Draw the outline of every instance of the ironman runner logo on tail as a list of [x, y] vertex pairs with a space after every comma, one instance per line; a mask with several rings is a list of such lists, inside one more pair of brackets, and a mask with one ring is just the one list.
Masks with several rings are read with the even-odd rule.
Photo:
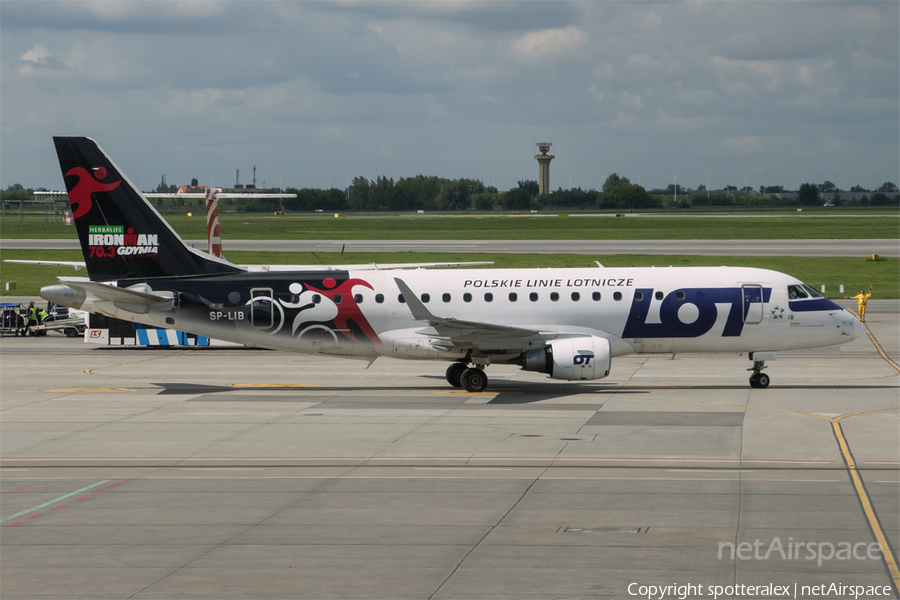
[[117, 188], [121, 183], [121, 181], [105, 184], [98, 181], [105, 178], [107, 174], [106, 168], [98, 167], [92, 169], [96, 172], [97, 180], [85, 169], [81, 167], [75, 167], [68, 171], [64, 176], [76, 175], [79, 179], [77, 184], [68, 194], [69, 202], [73, 209], [73, 215], [76, 219], [88, 213], [92, 206], [91, 195], [95, 192], [103, 192], [110, 191]]
[[158, 252], [158, 234], [135, 234], [133, 228], [128, 228], [126, 233], [123, 226], [94, 225], [89, 227], [89, 256], [99, 258], [122, 256], [156, 256]]

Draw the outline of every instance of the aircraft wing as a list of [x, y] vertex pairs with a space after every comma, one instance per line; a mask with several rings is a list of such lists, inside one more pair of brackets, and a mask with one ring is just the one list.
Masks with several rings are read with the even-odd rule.
[[560, 336], [555, 332], [543, 332], [533, 329], [440, 317], [433, 315], [403, 280], [399, 278], [394, 279], [415, 319], [426, 322], [438, 333], [435, 337], [445, 340], [445, 347], [471, 347], [488, 346], [501, 340], [509, 342], [515, 339], [522, 339], [540, 337], [552, 339]]
[[21, 264], [43, 265], [50, 266], [59, 266], [72, 267], [77, 271], [85, 267], [85, 262], [71, 261], [61, 261], [39, 260], [19, 260], [7, 259], [2, 262]]

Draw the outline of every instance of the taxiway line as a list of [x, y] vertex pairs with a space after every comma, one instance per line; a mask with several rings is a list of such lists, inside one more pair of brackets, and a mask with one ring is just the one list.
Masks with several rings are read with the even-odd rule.
[[34, 512], [43, 508], [61, 501], [75, 495], [92, 489], [110, 482], [112, 480], [103, 480], [49, 501], [12, 515], [0, 519], [0, 523], [3, 523], [23, 515]]

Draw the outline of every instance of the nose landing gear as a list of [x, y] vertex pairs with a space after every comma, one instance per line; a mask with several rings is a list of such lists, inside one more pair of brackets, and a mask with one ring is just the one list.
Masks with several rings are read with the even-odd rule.
[[770, 380], [769, 376], [761, 371], [765, 368], [765, 361], [759, 360], [754, 360], [752, 368], [750, 370], [754, 372], [749, 379], [750, 386], [753, 388], [764, 388], [768, 387]]

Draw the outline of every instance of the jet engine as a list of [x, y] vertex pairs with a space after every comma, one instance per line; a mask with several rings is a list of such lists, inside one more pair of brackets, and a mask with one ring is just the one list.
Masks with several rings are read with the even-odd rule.
[[551, 378], [569, 380], [588, 380], [604, 378], [609, 375], [611, 364], [611, 356], [610, 345], [607, 339], [595, 336], [568, 338], [552, 341], [546, 347], [526, 352], [522, 355], [520, 364], [524, 370], [547, 373]]

